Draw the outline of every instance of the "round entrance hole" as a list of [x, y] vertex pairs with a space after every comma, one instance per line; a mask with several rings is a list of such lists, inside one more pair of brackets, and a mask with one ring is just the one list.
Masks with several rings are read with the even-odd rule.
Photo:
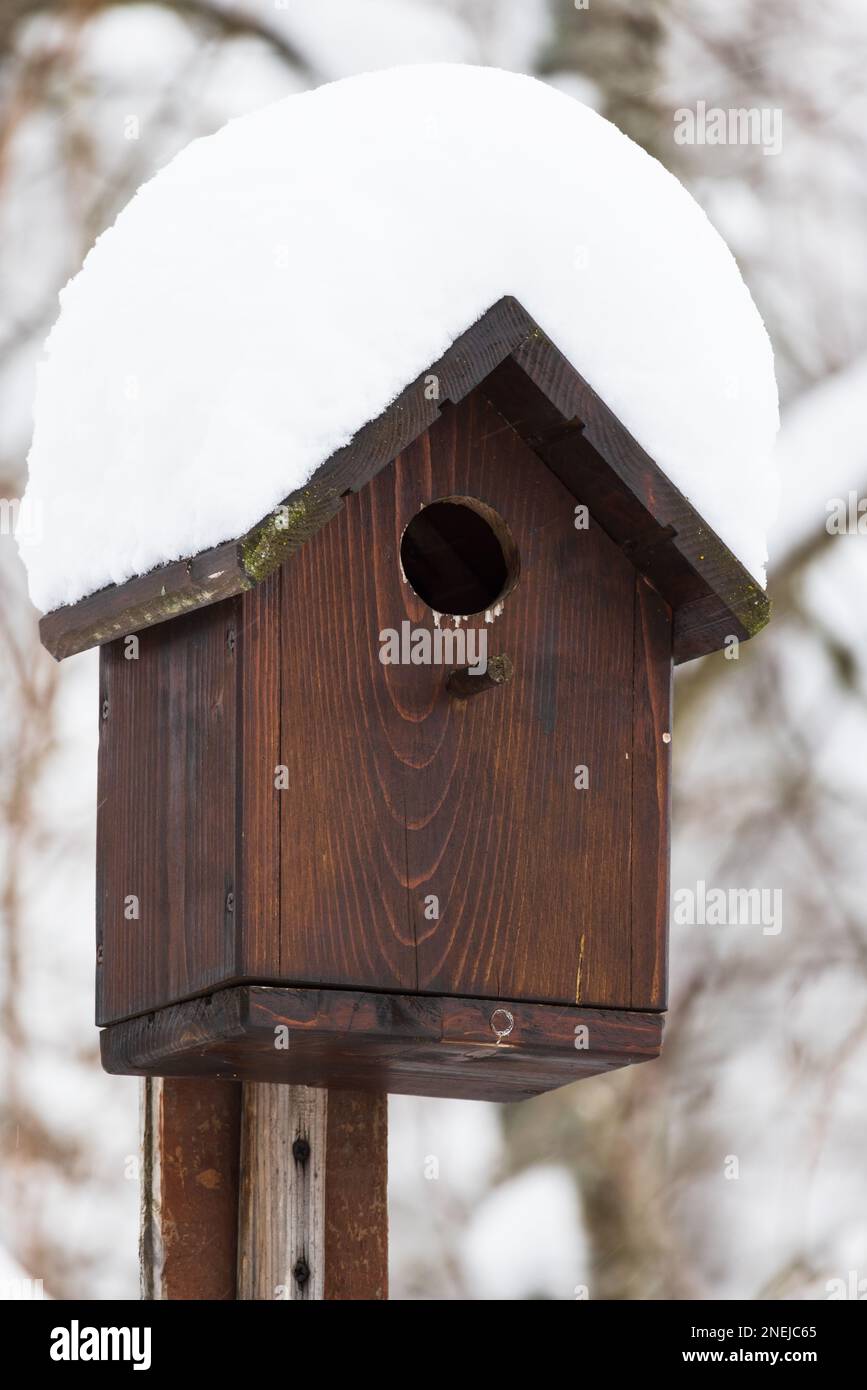
[[491, 609], [512, 589], [518, 578], [519, 560], [517, 548], [505, 522], [492, 508], [475, 498], [454, 496], [438, 500], [425, 507], [414, 516], [403, 533], [400, 551], [404, 574], [416, 594], [437, 613], [468, 617]]

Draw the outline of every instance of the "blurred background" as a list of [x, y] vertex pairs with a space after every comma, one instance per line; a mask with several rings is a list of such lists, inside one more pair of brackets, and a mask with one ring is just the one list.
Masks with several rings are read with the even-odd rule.
[[[828, 534], [830, 499], [867, 496], [867, 94], [867, 6], [852, 0], [602, 0], [307, 0], [1, 1], [0, 27], [0, 499], [19, 498], [25, 483], [35, 366], [64, 284], [137, 187], [192, 138], [282, 96], [365, 69], [432, 60], [483, 63], [534, 73], [607, 115], [681, 178], [730, 244], [773, 338], [783, 406], [783, 502], [771, 552], [772, 626], [733, 661], [719, 654], [679, 671], [676, 688], [673, 886], [761, 887], [782, 890], [782, 931], [772, 936], [752, 926], [672, 926], [671, 1009], [662, 1059], [513, 1107], [401, 1098], [391, 1100], [392, 1298], [407, 1299], [867, 1298], [867, 624], [865, 536]], [[57, 667], [42, 649], [5, 510], [0, 544], [0, 1286], [36, 1277], [52, 1297], [137, 1297], [138, 1082], [101, 1074], [92, 1011], [97, 655], [91, 651]], [[782, 148], [675, 143], [675, 111], [702, 101], [713, 107], [782, 111]]]

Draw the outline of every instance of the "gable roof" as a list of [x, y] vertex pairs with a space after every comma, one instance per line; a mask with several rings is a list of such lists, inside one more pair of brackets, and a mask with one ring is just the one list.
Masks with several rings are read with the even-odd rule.
[[[346, 495], [359, 490], [436, 420], [441, 410], [482, 384], [486, 396], [530, 447], [663, 595], [674, 613], [674, 659], [679, 663], [721, 648], [730, 635], [745, 641], [768, 622], [770, 604], [761, 587], [514, 297], [500, 299], [346, 445], [324, 461], [307, 482], [251, 529], [233, 540], [102, 590], [44, 616], [40, 624], [41, 641], [57, 660], [248, 590], [278, 567], [339, 510]], [[425, 385], [433, 373], [439, 380], [439, 398], [433, 401]]]
[[598, 114], [536, 79], [491, 69], [430, 65], [367, 74], [283, 99], [190, 144], [139, 189], [60, 295], [60, 311], [39, 364], [25, 503], [39, 530], [18, 532], [32, 599], [43, 613], [247, 532], [393, 401], [399, 392], [504, 294], [514, 295], [761, 583], [777, 487], [772, 452], [778, 417], [771, 344], [736, 262], [701, 208], [672, 174]]

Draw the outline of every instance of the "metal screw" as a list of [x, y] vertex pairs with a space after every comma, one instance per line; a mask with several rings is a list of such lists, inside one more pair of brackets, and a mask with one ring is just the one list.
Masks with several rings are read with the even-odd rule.
[[293, 1269], [293, 1274], [298, 1285], [302, 1287], [308, 1280], [310, 1276], [310, 1270], [308, 1265], [302, 1256], [296, 1263]]
[[96, 960], [97, 964], [102, 964], [104, 961], [104, 947], [102, 944], [98, 944], [96, 952]]
[[229, 629], [227, 636], [227, 645], [230, 652], [234, 651], [236, 643], [236, 634], [234, 629]]
[[309, 1158], [311, 1151], [309, 1141], [301, 1136], [294, 1141], [292, 1149], [293, 1155], [296, 1161], [305, 1164]]
[[107, 720], [109, 716], [109, 702], [106, 698], [102, 704], [101, 711], [102, 719]]
[[233, 892], [228, 892], [225, 904], [227, 913], [233, 913], [235, 908], [235, 896]]

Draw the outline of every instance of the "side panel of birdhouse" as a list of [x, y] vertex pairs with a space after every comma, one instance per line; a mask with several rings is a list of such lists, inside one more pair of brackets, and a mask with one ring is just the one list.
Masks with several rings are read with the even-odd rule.
[[[270, 630], [271, 665], [279, 667], [280, 732], [273, 730], [273, 706], [266, 717], [283, 780], [261, 834], [280, 845], [279, 888], [271, 881], [261, 921], [279, 913], [279, 960], [269, 931], [261, 934], [245, 911], [245, 975], [295, 983], [645, 1009], [665, 1007], [671, 611], [592, 518], [586, 529], [577, 524], [575, 499], [477, 390], [359, 492], [285, 566], [257, 622]], [[520, 557], [520, 579], [485, 629], [489, 655], [507, 654], [516, 671], [511, 683], [462, 702], [447, 694], [448, 669], [434, 665], [381, 662], [384, 634], [408, 624], [434, 632], [438, 619], [405, 580], [400, 563], [401, 536], [413, 516], [434, 500], [459, 495], [479, 500], [507, 523]]]
[[100, 729], [97, 830], [97, 1023], [104, 1023], [148, 1011], [196, 994], [235, 976], [238, 651], [238, 600], [230, 600], [104, 646], [100, 654]]

